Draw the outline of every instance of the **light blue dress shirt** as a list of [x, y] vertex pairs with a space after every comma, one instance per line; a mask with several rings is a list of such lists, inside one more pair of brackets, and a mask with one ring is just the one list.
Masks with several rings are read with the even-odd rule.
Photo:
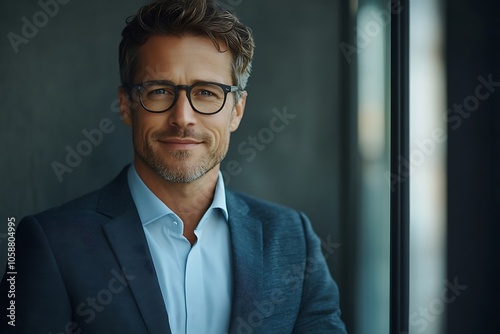
[[198, 239], [193, 247], [183, 235], [183, 221], [150, 191], [138, 175], [132, 163], [128, 171], [128, 181], [131, 193], [141, 220], [152, 257], [169, 319], [170, 328], [173, 334], [195, 334], [203, 333], [216, 334], [228, 332], [231, 310], [232, 288], [232, 259], [224, 183], [220, 172], [212, 203], [200, 221], [194, 232]]

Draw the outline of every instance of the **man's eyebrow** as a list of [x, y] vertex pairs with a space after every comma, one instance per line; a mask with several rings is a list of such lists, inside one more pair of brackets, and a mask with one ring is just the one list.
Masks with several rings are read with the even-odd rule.
[[143, 84], [145, 83], [154, 84], [170, 84], [175, 86], [176, 84], [170, 80], [147, 80], [149, 81], [144, 81]]
[[[221, 77], [217, 77], [217, 78], [214, 77], [212, 78], [196, 79], [190, 80], [189, 84], [191, 85], [200, 82], [208, 82], [215, 83], [232, 84], [226, 82], [227, 80]], [[232, 80], [230, 79], [229, 79], [230, 82]]]
[[[158, 79], [160, 80], [148, 80], [143, 82], [144, 85], [144, 83], [155, 84], [170, 84], [175, 86], [179, 85], [178, 84], [170, 80]], [[193, 79], [188, 82], [188, 85], [192, 85], [197, 83], [212, 82], [220, 82], [220, 80], [216, 79]]]

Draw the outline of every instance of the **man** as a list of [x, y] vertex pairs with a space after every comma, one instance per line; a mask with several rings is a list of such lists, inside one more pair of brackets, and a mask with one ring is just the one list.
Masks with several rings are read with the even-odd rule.
[[301, 213], [226, 190], [219, 167], [228, 149], [230, 133], [237, 129], [244, 113], [247, 94], [244, 90], [249, 76], [254, 45], [251, 31], [228, 12], [207, 0], [171, 0], [154, 2], [141, 8], [123, 30], [120, 51], [121, 86], [119, 90], [120, 111], [126, 125], [131, 126], [135, 154], [133, 164], [127, 167], [106, 187], [60, 207], [23, 219], [17, 230], [15, 290], [15, 298], [5, 298], [12, 289], [12, 277], [6, 274], [2, 282], [2, 309], [8, 317], [2, 317], [2, 333], [260, 333], [345, 333], [339, 310], [337, 287], [330, 276], [320, 248], [320, 243], [306, 217]]

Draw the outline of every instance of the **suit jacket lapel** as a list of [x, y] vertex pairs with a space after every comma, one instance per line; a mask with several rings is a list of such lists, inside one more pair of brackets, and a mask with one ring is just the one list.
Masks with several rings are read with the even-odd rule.
[[236, 332], [239, 323], [238, 318], [242, 318], [246, 321], [247, 315], [255, 310], [254, 301], [260, 300], [259, 292], [261, 288], [261, 282], [263, 262], [263, 246], [262, 223], [258, 220], [249, 216], [249, 209], [246, 203], [231, 192], [227, 191], [226, 194], [229, 217], [229, 223], [233, 254], [233, 300], [231, 320], [230, 333]]
[[169, 326], [167, 314], [154, 267], [140, 219], [128, 187], [127, 176], [128, 165], [114, 181], [102, 190], [97, 210], [113, 218], [102, 227], [125, 275], [133, 277], [128, 283], [145, 323], [149, 333], [156, 334], [171, 333]]

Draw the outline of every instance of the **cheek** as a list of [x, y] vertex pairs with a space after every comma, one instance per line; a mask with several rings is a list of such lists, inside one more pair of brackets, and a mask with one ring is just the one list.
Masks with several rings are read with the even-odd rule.
[[[134, 130], [134, 133], [143, 137], [150, 137], [152, 133], [159, 129], [159, 121], [153, 117], [144, 117], [144, 115], [140, 115], [141, 111], [139, 109], [138, 111], [134, 111], [134, 115], [133, 122], [132, 126]], [[149, 114], [145, 116], [150, 116]]]
[[226, 146], [229, 139], [230, 133], [230, 126], [231, 128], [230, 122], [227, 121], [226, 120], [222, 126], [219, 122], [215, 127], [215, 125], [211, 127], [206, 127], [209, 129], [211, 128], [215, 130], [210, 131], [213, 139], [213, 145], [215, 145], [219, 148]]

